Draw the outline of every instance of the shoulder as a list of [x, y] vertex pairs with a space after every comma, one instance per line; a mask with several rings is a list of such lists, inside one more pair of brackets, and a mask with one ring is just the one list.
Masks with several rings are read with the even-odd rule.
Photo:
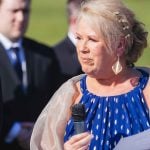
[[136, 67], [139, 69], [143, 70], [149, 74], [149, 78], [146, 86], [143, 92], [144, 92], [144, 95], [148, 106], [150, 109], [150, 68], [148, 67]]
[[73, 85], [71, 86], [76, 86], [79, 81], [85, 76], [85, 74], [81, 74], [76, 76], [75, 76], [69, 79], [63, 84], [62, 83], [62, 87], [64, 86]]
[[85, 77], [85, 74], [81, 74], [77, 76], [75, 76], [73, 77], [68, 80], [61, 85], [56, 92], [57, 93], [61, 93], [65, 94], [65, 95], [69, 93], [73, 93], [79, 89], [79, 84], [78, 83], [83, 77], [84, 75]]
[[149, 88], [150, 91], [150, 68], [148, 67], [137, 67], [135, 68], [140, 69], [146, 72], [147, 73], [148, 73], [149, 78], [146, 88]]
[[[58, 102], [59, 105], [64, 105], [66, 101], [67, 102], [69, 103], [70, 101], [71, 103], [74, 101], [72, 101], [75, 95], [78, 93], [76, 83], [81, 79], [83, 75], [78, 75], [80, 76], [76, 76], [63, 83], [57, 90], [53, 95], [50, 100], [48, 104], [49, 105], [54, 105]], [[63, 100], [63, 104], [62, 102]]]
[[57, 48], [61, 46], [66, 44], [69, 40], [68, 36], [65, 37], [53, 46], [55, 48]]
[[67, 35], [66, 37], [59, 42], [54, 45], [53, 47], [55, 51], [65, 50], [69, 48], [74, 46], [74, 45], [71, 41]]
[[140, 69], [146, 72], [150, 75], [150, 67], [142, 67], [140, 66], [139, 68], [139, 66], [135, 68]]
[[[33, 39], [26, 37], [24, 37], [23, 40], [23, 44], [27, 45], [32, 46], [36, 46], [34, 47], [38, 46], [46, 48], [50, 48], [50, 46], [48, 46], [48, 45]], [[31, 45], [29, 45], [29, 44], [30, 44]]]
[[43, 43], [27, 37], [24, 37], [23, 40], [23, 47], [28, 50], [38, 54], [47, 56], [51, 56], [55, 55], [51, 46], [49, 46]]

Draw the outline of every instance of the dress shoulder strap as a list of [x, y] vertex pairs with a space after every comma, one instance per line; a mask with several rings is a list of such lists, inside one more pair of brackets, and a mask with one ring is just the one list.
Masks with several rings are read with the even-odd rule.
[[139, 85], [142, 90], [145, 88], [148, 82], [149, 78], [149, 74], [145, 71], [141, 69], [136, 69], [140, 71], [142, 75], [141, 76], [139, 80]]
[[87, 75], [86, 75], [82, 77], [80, 81], [80, 86], [82, 94], [83, 93], [85, 92], [87, 88], [86, 83], [86, 79]]

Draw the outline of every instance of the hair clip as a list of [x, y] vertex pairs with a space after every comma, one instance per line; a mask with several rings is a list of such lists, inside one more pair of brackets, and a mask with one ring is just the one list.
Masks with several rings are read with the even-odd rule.
[[120, 14], [119, 11], [114, 12], [115, 15], [119, 15]]
[[128, 33], [125, 37], [126, 40], [128, 38], [132, 35], [129, 34]]
[[123, 26], [123, 30], [129, 29], [129, 26], [125, 26], [124, 28]]
[[120, 20], [123, 22], [121, 23], [124, 23], [128, 21], [125, 19]]
[[129, 23], [125, 15], [119, 13], [121, 12], [117, 11], [113, 13], [115, 14], [117, 20], [121, 26], [122, 28], [123, 33], [124, 31], [124, 35], [127, 35], [125, 37], [126, 39], [130, 37], [130, 30]]

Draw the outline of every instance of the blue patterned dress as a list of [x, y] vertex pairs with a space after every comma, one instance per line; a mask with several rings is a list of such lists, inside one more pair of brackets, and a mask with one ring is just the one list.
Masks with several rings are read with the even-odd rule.
[[[150, 128], [150, 124], [149, 111], [146, 103], [144, 98], [143, 91], [148, 81], [149, 75], [145, 72], [141, 70], [140, 71], [142, 74], [139, 80], [139, 84], [132, 90], [127, 93], [115, 96], [111, 96], [105, 97], [97, 96], [92, 93], [89, 92], [86, 86], [86, 74], [80, 81], [80, 85], [83, 96], [79, 102], [85, 104], [86, 112], [86, 121], [85, 121], [87, 129], [90, 132], [94, 135], [94, 137], [91, 141], [90, 148], [90, 150], [106, 150], [113, 149], [120, 139], [131, 135], [136, 134], [149, 128]], [[72, 118], [68, 121], [64, 138], [64, 141], [66, 141], [72, 136], [74, 131], [74, 127]]]

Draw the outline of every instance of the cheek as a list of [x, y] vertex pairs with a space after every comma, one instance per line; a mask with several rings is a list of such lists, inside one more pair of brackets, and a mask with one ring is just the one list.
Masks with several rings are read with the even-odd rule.
[[112, 60], [113, 62], [112, 57], [112, 56], [105, 51], [107, 50], [101, 47], [96, 47], [94, 51], [91, 52], [91, 56], [92, 56], [96, 66], [98, 67], [99, 65], [99, 67], [104, 66], [102, 67], [107, 66], [111, 65], [110, 66], [112, 65]]
[[77, 40], [76, 46], [76, 50], [78, 53], [79, 49], [79, 45], [80, 46], [78, 41]]
[[96, 59], [101, 59], [102, 56], [103, 58], [103, 54], [104, 50], [101, 46], [95, 45], [91, 45], [90, 48], [91, 49], [90, 54], [93, 59], [98, 60]]
[[80, 54], [79, 51], [78, 47], [76, 45], [76, 50], [77, 56], [78, 58]]

